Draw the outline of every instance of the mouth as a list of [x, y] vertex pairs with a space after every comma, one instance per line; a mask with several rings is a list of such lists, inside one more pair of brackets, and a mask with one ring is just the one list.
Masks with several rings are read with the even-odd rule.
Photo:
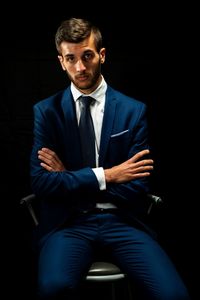
[[88, 79], [88, 75], [87, 75], [83, 74], [85, 75], [80, 75], [75, 78], [80, 81], [84, 81]]

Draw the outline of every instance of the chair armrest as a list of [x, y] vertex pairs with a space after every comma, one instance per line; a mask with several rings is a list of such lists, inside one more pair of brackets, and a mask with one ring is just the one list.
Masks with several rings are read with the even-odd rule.
[[162, 204], [163, 202], [163, 201], [161, 197], [153, 194], [147, 194], [147, 196], [149, 199], [151, 203], [150, 203], [147, 213], [149, 215], [152, 209], [153, 205], [157, 204], [155, 205]]
[[20, 200], [20, 204], [26, 206], [26, 207], [28, 210], [33, 220], [35, 226], [37, 226], [39, 223], [34, 210], [32, 204], [32, 203], [36, 198], [35, 194], [30, 194], [24, 197]]
[[[36, 195], [34, 194], [30, 194], [24, 197], [20, 200], [20, 204], [26, 206], [31, 216], [35, 226], [38, 226], [39, 223], [35, 213], [34, 209], [32, 205], [32, 202], [36, 199]], [[149, 198], [150, 202], [150, 204], [148, 208], [147, 214], [149, 215], [152, 209], [153, 205], [157, 205], [162, 203], [163, 202], [160, 196], [159, 196], [152, 194], [148, 194], [147, 197]]]

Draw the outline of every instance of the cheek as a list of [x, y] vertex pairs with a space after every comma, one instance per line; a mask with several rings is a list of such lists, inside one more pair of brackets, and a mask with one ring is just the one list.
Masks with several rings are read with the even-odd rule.
[[68, 73], [66, 74], [73, 74], [75, 71], [73, 66], [70, 66], [65, 63], [62, 63], [62, 69]]

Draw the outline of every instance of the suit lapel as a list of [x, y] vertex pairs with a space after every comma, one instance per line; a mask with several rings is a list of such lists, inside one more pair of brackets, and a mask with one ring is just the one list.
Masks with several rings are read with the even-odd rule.
[[116, 110], [116, 104], [117, 102], [115, 98], [113, 93], [110, 88], [108, 88], [106, 94], [106, 99], [104, 113], [102, 128], [100, 144], [99, 159], [99, 166], [103, 166], [107, 149], [109, 142], [113, 126]]
[[76, 115], [75, 109], [75, 105], [73, 99], [70, 89], [69, 88], [64, 92], [62, 100], [62, 107], [65, 118], [65, 125], [66, 123], [65, 132], [67, 144], [66, 146], [68, 155], [68, 161], [69, 159], [71, 167], [74, 169], [80, 168], [82, 162], [81, 157], [80, 140]]
[[[63, 94], [62, 100], [62, 107], [65, 118], [66, 125], [65, 132], [67, 144], [66, 143], [67, 154], [68, 160], [73, 169], [77, 169], [81, 167], [82, 163], [81, 157], [80, 140], [78, 126], [76, 119], [75, 107], [72, 95], [70, 90], [68, 87]], [[116, 106], [117, 102], [113, 92], [111, 88], [108, 88], [106, 93], [105, 110], [102, 127], [99, 155], [99, 166], [103, 166], [104, 164], [105, 157], [109, 142], [113, 126], [113, 124], [116, 112]]]

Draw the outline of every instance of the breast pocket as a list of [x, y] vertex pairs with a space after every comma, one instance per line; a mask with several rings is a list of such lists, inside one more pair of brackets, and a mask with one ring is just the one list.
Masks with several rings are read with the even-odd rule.
[[128, 153], [130, 148], [131, 140], [131, 131], [128, 129], [126, 130], [114, 133], [110, 136], [109, 149], [109, 157], [113, 164], [117, 164], [122, 162], [128, 158]]

